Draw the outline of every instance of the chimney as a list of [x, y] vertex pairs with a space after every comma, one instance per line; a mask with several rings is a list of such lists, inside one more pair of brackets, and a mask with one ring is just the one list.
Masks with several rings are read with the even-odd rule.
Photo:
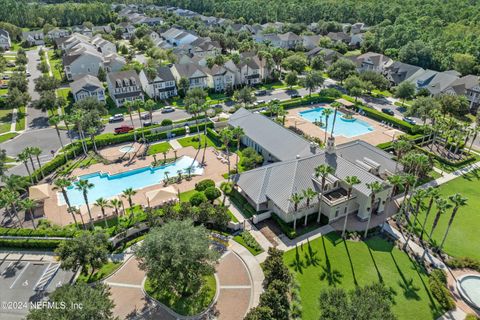
[[327, 138], [326, 153], [329, 154], [334, 154], [336, 153], [335, 146], [335, 140], [333, 136], [331, 136]]

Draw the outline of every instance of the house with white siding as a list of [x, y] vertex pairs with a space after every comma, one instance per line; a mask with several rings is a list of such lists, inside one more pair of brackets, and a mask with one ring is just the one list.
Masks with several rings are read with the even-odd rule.
[[158, 67], [154, 75], [149, 74], [143, 70], [139, 74], [140, 81], [143, 89], [148, 96], [156, 100], [164, 100], [168, 99], [177, 95], [177, 90], [175, 78], [170, 68], [166, 67]]
[[94, 98], [101, 102], [105, 102], [106, 99], [105, 94], [105, 90], [102, 83], [100, 82], [98, 78], [90, 75], [86, 75], [79, 78], [71, 83], [70, 84], [71, 91], [75, 101], [76, 102], [83, 100], [87, 98]]
[[133, 70], [129, 70], [129, 71], [111, 72], [107, 74], [107, 82], [108, 86], [109, 94], [112, 99], [117, 107], [121, 107], [127, 102], [131, 101], [140, 100], [144, 101], [144, 97], [141, 84], [140, 79], [136, 72]]
[[0, 29], [0, 49], [7, 50], [9, 50], [11, 46], [11, 41], [10, 37], [9, 32], [3, 29]]

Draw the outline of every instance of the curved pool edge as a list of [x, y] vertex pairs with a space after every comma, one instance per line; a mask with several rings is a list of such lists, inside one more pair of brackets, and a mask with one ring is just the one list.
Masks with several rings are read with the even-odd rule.
[[478, 305], [473, 301], [471, 299], [468, 294], [464, 289], [461, 284], [464, 279], [468, 277], [472, 277], [478, 279], [479, 285], [480, 283], [480, 276], [479, 274], [475, 274], [471, 273], [473, 274], [467, 274], [463, 275], [456, 280], [456, 286], [457, 290], [464, 301], [471, 307], [477, 310], [480, 310], [480, 305]]

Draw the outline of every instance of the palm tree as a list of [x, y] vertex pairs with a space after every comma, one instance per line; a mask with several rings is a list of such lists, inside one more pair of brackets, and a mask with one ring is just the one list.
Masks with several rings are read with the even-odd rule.
[[163, 156], [164, 160], [164, 165], [166, 163], [166, 159], [168, 152], [169, 151], [162, 151]]
[[114, 209], [115, 213], [116, 216], [119, 217], [119, 210], [122, 205], [123, 205], [122, 201], [116, 198], [110, 200], [111, 207]]
[[85, 224], [83, 218], [83, 216], [78, 208], [74, 207], [68, 207], [67, 210], [67, 212], [71, 214], [74, 220], [76, 225], [77, 225], [76, 215], [78, 214], [80, 217], [83, 229], [86, 230]]
[[367, 183], [367, 187], [370, 189], [371, 193], [371, 197], [370, 212], [367, 223], [364, 235], [364, 238], [366, 238], [368, 234], [368, 230], [370, 225], [371, 218], [373, 214], [375, 202], [376, 194], [382, 190], [383, 188], [382, 184], [378, 181], [373, 181], [375, 182]]
[[337, 114], [337, 107], [335, 106], [334, 112], [334, 116], [332, 125], [331, 132], [330, 136], [333, 137], [334, 130]]
[[11, 176], [4, 176], [0, 179], [2, 180], [4, 184], [4, 188], [9, 190], [12, 191], [22, 192], [26, 191], [26, 187], [28, 186], [28, 182], [21, 176], [13, 174], [9, 175]]
[[136, 142], [135, 127], [132, 115], [132, 108], [134, 105], [132, 101], [128, 101], [124, 103], [124, 108], [125, 106], [128, 110], [129, 115], [131, 122], [132, 128], [134, 128], [134, 139]]
[[29, 159], [32, 167], [34, 172], [35, 170], [36, 172], [36, 168], [34, 164], [32, 150], [33, 147], [26, 147], [24, 150], [28, 156]]
[[[61, 191], [68, 208], [70, 208], [71, 207], [67, 192], [67, 190], [66, 189], [70, 187], [72, 184], [71, 180], [67, 178], [60, 178], [54, 181], [54, 186], [53, 190], [59, 190]], [[76, 220], [74, 218], [75, 222], [76, 224]]]
[[225, 205], [226, 197], [229, 194], [233, 191], [233, 183], [231, 182], [225, 182], [225, 181], [220, 184], [220, 189], [223, 193], [223, 196], [222, 205]]
[[270, 117], [272, 117], [278, 111], [279, 105], [277, 101], [273, 101], [272, 99], [267, 105], [267, 109], [269, 113]]
[[193, 168], [194, 167], [190, 166], [186, 168], [185, 171], [187, 174], [187, 178], [190, 179], [193, 171]]
[[85, 203], [86, 204], [89, 217], [90, 221], [89, 220], [90, 226], [93, 230], [93, 220], [88, 200], [88, 191], [94, 187], [94, 184], [91, 183], [87, 180], [79, 180], [76, 184], [75, 189], [82, 192]]
[[[129, 207], [132, 208], [133, 206], [132, 198], [137, 192], [132, 188], [128, 188], [122, 191], [122, 197], [126, 198], [129, 204]], [[133, 215], [133, 211], [131, 208], [132, 213]]]
[[397, 158], [395, 169], [395, 173], [397, 171], [398, 165], [399, 160], [402, 158], [403, 154], [404, 154], [412, 148], [412, 144], [409, 141], [400, 139], [401, 140], [396, 140], [393, 144], [393, 148]]
[[[427, 195], [427, 191], [424, 189], [419, 189], [417, 190], [416, 190], [412, 197], [415, 201], [416, 204], [414, 212], [414, 220], [412, 224], [411, 223], [412, 228], [411, 232], [406, 239], [405, 243], [404, 243], [403, 247], [404, 251], [406, 249], [414, 231], [416, 224], [421, 204], [422, 204], [424, 199]], [[409, 220], [407, 214], [407, 221]]]
[[[58, 125], [60, 124], [61, 120], [59, 116], [57, 115], [55, 115], [49, 118], [49, 124], [55, 127], [55, 128], [62, 150], [64, 149], [64, 144], [61, 137], [60, 131]], [[67, 155], [64, 151], [65, 160], [67, 161]]]
[[186, 107], [187, 111], [188, 112], [193, 115], [195, 119], [195, 123], [197, 128], [197, 134], [199, 142], [199, 149], [201, 148], [201, 144], [200, 133], [198, 122], [198, 116], [200, 111], [200, 107], [196, 104], [192, 104]]
[[[202, 159], [201, 163], [204, 164], [205, 162], [205, 157], [207, 145], [207, 123], [205, 122], [204, 125], [204, 135], [205, 139], [204, 142]], [[204, 112], [204, 117], [205, 121], [209, 118], [208, 117], [208, 111], [210, 108], [210, 106], [206, 103], [202, 105], [200, 109]]]
[[232, 129], [232, 133], [234, 138], [237, 142], [237, 146], [236, 153], [237, 153], [236, 158], [236, 173], [238, 173], [239, 151], [240, 152], [241, 139], [244, 135], [245, 134], [243, 128], [242, 128], [239, 126], [236, 127]]
[[17, 161], [22, 162], [25, 166], [26, 169], [32, 185], [34, 184], [33, 178], [29, 169], [28, 164], [29, 157], [26, 151], [27, 150], [24, 150], [18, 154], [17, 157]]
[[230, 181], [230, 164], [229, 145], [230, 143], [233, 139], [233, 133], [231, 129], [225, 128], [220, 133], [220, 137], [223, 144], [224, 144], [227, 156], [228, 176], [228, 181]]
[[333, 174], [334, 172], [334, 168], [326, 164], [323, 164], [315, 168], [315, 176], [316, 178], [321, 177], [321, 189], [318, 195], [319, 195], [319, 200], [318, 198], [319, 206], [319, 210], [318, 214], [317, 223], [320, 222], [321, 212], [321, 207], [323, 196], [323, 194], [325, 186], [326, 178], [329, 174]]
[[96, 153], [98, 152], [95, 139], [95, 135], [97, 134], [97, 129], [93, 127], [89, 127], [87, 130], [87, 134], [90, 135], [90, 139], [91, 139], [93, 146], [95, 154]]
[[31, 155], [35, 156], [37, 161], [37, 163], [39, 167], [40, 172], [42, 176], [42, 178], [45, 178], [43, 171], [42, 166], [40, 162], [39, 157], [42, 152], [42, 149], [38, 147], [31, 147], [30, 150]]
[[26, 213], [28, 212], [30, 215], [32, 223], [33, 228], [36, 230], [36, 226], [34, 218], [33, 210], [34, 210], [37, 204], [36, 201], [28, 198], [21, 200], [19, 204], [21, 205], [20, 206], [25, 212]]
[[404, 193], [403, 198], [404, 198], [397, 214], [397, 224], [399, 225], [402, 219], [402, 215], [404, 211], [405, 205], [406, 204], [410, 189], [415, 184], [417, 179], [414, 175], [410, 174], [406, 174], [405, 176], [404, 174]]
[[[141, 110], [144, 106], [145, 104], [143, 100], [138, 99], [133, 102], [133, 105], [137, 111], [139, 119], [141, 126], [142, 129], [144, 128], [142, 119], [141, 118]], [[142, 130], [142, 141], [146, 141], [145, 140], [144, 130]]]
[[296, 223], [297, 217], [298, 205], [303, 199], [303, 195], [297, 193], [293, 193], [295, 194], [292, 194], [289, 200], [294, 206], [294, 227], [293, 225], [294, 231], [296, 231]]
[[[348, 185], [347, 194], [347, 208], [348, 206], [349, 200], [350, 200], [354, 184], [355, 185], [357, 185], [361, 183], [360, 179], [356, 176], [347, 176], [344, 180], [347, 185]], [[345, 237], [346, 229], [347, 224], [348, 212], [346, 212], [345, 217], [343, 229], [342, 234], [342, 238], [344, 238]]]
[[277, 116], [282, 118], [282, 124], [284, 127], [285, 123], [285, 118], [288, 113], [284, 108], [283, 106], [279, 106], [277, 113]]
[[442, 250], [443, 247], [453, 221], [457, 213], [459, 208], [466, 205], [468, 199], [464, 197], [462, 197], [462, 195], [458, 193], [455, 194], [450, 196], [449, 195], [449, 199], [454, 205], [454, 207], [451, 214], [450, 219], [449, 219], [447, 228], [441, 243], [438, 250]]
[[154, 101], [150, 99], [145, 102], [145, 108], [149, 111], [150, 119], [154, 118], [153, 117], [153, 109], [156, 105], [155, 101]]
[[432, 239], [433, 233], [437, 226], [441, 215], [445, 213], [447, 209], [451, 208], [452, 205], [445, 199], [443, 198], [439, 198], [435, 200], [435, 203], [437, 210], [432, 226], [429, 236], [429, 239]]
[[94, 206], [96, 206], [100, 207], [104, 221], [106, 229], [107, 228], [109, 227], [108, 224], [105, 212], [105, 208], [107, 208], [111, 207], [108, 200], [107, 200], [102, 197], [95, 201]]
[[87, 156], [88, 150], [88, 148], [86, 144], [85, 137], [83, 129], [83, 122], [85, 114], [85, 110], [77, 109], [73, 112], [74, 113], [70, 115], [69, 120], [73, 122], [77, 128], [77, 130], [79, 135], [79, 139], [81, 143], [83, 151], [85, 156]]
[[5, 190], [1, 193], [0, 194], [0, 198], [3, 206], [6, 207], [10, 207], [10, 214], [14, 214], [18, 221], [21, 227], [23, 228], [23, 224], [18, 214], [17, 207], [16, 207], [18, 202], [19, 196], [20, 196], [18, 192], [10, 190]]
[[430, 198], [429, 203], [427, 209], [425, 213], [425, 217], [422, 226], [422, 230], [420, 236], [420, 241], [423, 242], [423, 235], [425, 231], [427, 220], [433, 205], [434, 201], [439, 198], [439, 193], [438, 189], [430, 186], [426, 190], [426, 196]]
[[[317, 194], [311, 187], [307, 188], [308, 189], [303, 190], [303, 198], [306, 199], [306, 205], [307, 209], [309, 208], [311, 200], [313, 200]], [[304, 222], [304, 226], [308, 225], [307, 224], [308, 218], [308, 212], [305, 216]]]
[[[73, 139], [70, 131], [70, 127], [69, 126], [70, 122], [75, 123], [72, 118], [73, 118], [72, 115], [65, 114], [60, 117], [60, 121], [63, 120], [66, 127], [71, 146], [75, 145], [74, 144]], [[76, 158], [76, 153], [75, 148], [72, 148], [73, 152], [74, 158]]]
[[330, 116], [333, 112], [332, 109], [328, 108], [324, 108], [322, 112], [322, 116], [326, 117], [325, 118], [325, 131], [324, 142], [325, 144], [327, 140], [328, 128], [328, 120]]

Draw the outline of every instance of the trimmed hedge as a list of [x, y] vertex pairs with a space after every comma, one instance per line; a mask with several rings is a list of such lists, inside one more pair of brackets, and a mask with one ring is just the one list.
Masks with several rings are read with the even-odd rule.
[[64, 240], [56, 240], [22, 239], [0, 239], [0, 248], [8, 248], [31, 249], [45, 249], [52, 250], [56, 248]]
[[419, 146], [415, 145], [414, 147], [420, 151], [424, 153], [442, 163], [451, 166], [457, 167], [461, 167], [475, 161], [476, 157], [475, 156], [470, 154], [469, 156], [462, 160], [461, 161], [453, 162], [425, 149]]
[[432, 294], [442, 307], [443, 309], [447, 310], [451, 310], [455, 308], [455, 303], [450, 292], [446, 286], [446, 275], [440, 270], [434, 270], [429, 277], [429, 287]]
[[209, 127], [207, 129], [207, 137], [208, 137], [216, 144], [221, 145], [222, 143], [220, 139], [220, 135], [213, 129]]
[[288, 238], [293, 239], [297, 236], [296, 230], [295, 232], [292, 227], [291, 227], [279, 217], [274, 213], [272, 213], [271, 216], [273, 219], [279, 226], [282, 231]]
[[38, 230], [33, 229], [19, 228], [6, 228], [0, 227], [0, 236], [12, 236], [35, 237], [74, 237], [77, 232], [76, 230], [54, 229], [36, 229]]
[[479, 272], [480, 272], [480, 260], [475, 259], [470, 257], [455, 257], [453, 258], [452, 258], [447, 261], [447, 265], [452, 268], [461, 269], [466, 268], [475, 270]]
[[[422, 134], [411, 135], [409, 134], [404, 134], [397, 138], [399, 138], [404, 139], [410, 141], [415, 144], [420, 142], [424, 139], [424, 135]], [[393, 141], [389, 141], [387, 142], [378, 144], [376, 147], [386, 151], [390, 151], [393, 150]]]

